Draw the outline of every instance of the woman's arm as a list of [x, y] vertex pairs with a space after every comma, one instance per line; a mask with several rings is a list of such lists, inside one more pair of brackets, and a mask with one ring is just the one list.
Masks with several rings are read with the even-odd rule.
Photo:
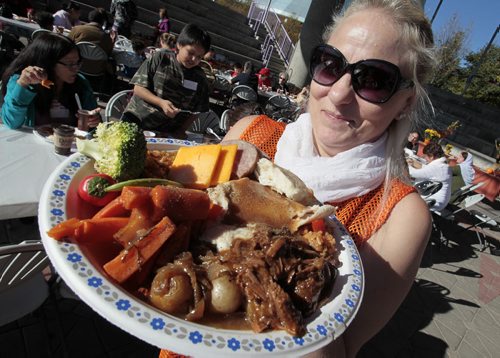
[[36, 92], [30, 89], [29, 86], [25, 87], [22, 86], [18, 83], [19, 75], [16, 74], [11, 76], [7, 84], [7, 90], [2, 107], [2, 119], [4, 124], [13, 129], [18, 128], [25, 124], [27, 125], [34, 126], [35, 118], [35, 110], [33, 102], [36, 96]]
[[385, 326], [392, 317], [406, 296], [414, 280], [430, 235], [431, 225], [431, 217], [427, 206], [417, 193], [411, 193], [405, 197], [396, 205], [387, 221], [378, 232], [374, 234], [360, 250], [365, 274], [365, 290], [361, 306], [354, 320], [343, 335], [347, 357], [354, 357], [362, 346], [366, 342]]

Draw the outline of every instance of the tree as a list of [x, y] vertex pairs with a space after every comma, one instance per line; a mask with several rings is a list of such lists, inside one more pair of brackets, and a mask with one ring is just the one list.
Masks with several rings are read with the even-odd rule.
[[492, 44], [480, 65], [479, 62], [483, 54], [484, 48], [476, 52], [470, 52], [465, 57], [465, 63], [462, 70], [466, 80], [475, 70], [477, 70], [476, 75], [472, 79], [464, 96], [481, 102], [491, 104], [500, 107], [500, 47]]
[[432, 76], [431, 84], [435, 86], [458, 94], [466, 80], [461, 72], [460, 63], [466, 52], [465, 46], [469, 33], [469, 29], [464, 29], [460, 26], [458, 17], [455, 13], [447, 24], [443, 28], [436, 38], [436, 66]]

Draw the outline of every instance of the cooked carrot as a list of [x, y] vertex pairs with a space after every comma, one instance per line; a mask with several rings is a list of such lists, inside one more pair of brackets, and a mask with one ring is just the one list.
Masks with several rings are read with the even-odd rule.
[[152, 217], [152, 205], [144, 205], [143, 207], [132, 208], [130, 217], [128, 223], [114, 235], [114, 239], [118, 242], [124, 247], [127, 247], [129, 243], [137, 237], [137, 233], [142, 230], [147, 230], [154, 226], [154, 225], [158, 220], [154, 221]]
[[75, 230], [83, 223], [77, 218], [72, 218], [62, 222], [58, 224], [52, 228], [47, 232], [48, 236], [53, 238], [59, 241], [65, 238], [71, 237], [75, 237]]
[[121, 229], [128, 224], [130, 218], [122, 217], [106, 217], [102, 218], [83, 220], [81, 225], [75, 230], [75, 237], [78, 242], [114, 242], [113, 236]]
[[93, 216], [93, 219], [97, 219], [109, 217], [125, 217], [130, 215], [130, 210], [126, 209], [123, 205], [121, 197], [119, 196], [103, 207]]
[[155, 261], [157, 267], [161, 267], [166, 265], [168, 263], [173, 262], [173, 260], [178, 254], [187, 250], [189, 246], [191, 230], [191, 223], [180, 223], [176, 228], [170, 239], [166, 241], [159, 251], [159, 255]]
[[136, 272], [143, 267], [146, 262], [150, 259], [174, 232], [175, 226], [168, 217], [164, 217], [159, 223], [154, 226], [148, 234], [141, 238], [136, 239], [117, 256], [115, 258], [104, 265], [104, 270], [114, 279], [120, 283], [125, 281]]
[[120, 196], [124, 207], [129, 210], [133, 208], [139, 207], [144, 205], [151, 200], [150, 196], [151, 188], [147, 187], [139, 187], [127, 186], [122, 189], [122, 192]]
[[154, 206], [163, 210], [165, 215], [172, 219], [175, 222], [190, 220], [203, 220], [207, 218], [211, 202], [206, 192], [194, 189], [181, 188], [170, 186], [156, 186], [151, 191], [151, 196]]
[[311, 222], [312, 231], [317, 232], [319, 231], [324, 232], [326, 231], [326, 225], [324, 219], [320, 218], [321, 219], [316, 219]]

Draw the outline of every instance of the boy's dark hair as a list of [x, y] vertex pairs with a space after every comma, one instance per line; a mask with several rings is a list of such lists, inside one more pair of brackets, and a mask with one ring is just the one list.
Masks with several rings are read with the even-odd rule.
[[52, 14], [46, 11], [36, 11], [35, 14], [35, 22], [39, 24], [40, 28], [52, 31], [53, 30], [54, 18]]
[[440, 144], [436, 142], [431, 142], [425, 146], [423, 150], [423, 154], [429, 155], [434, 157], [435, 158], [445, 157], [444, 156], [444, 152]]
[[205, 51], [205, 53], [209, 51], [211, 44], [211, 40], [210, 35], [195, 24], [190, 23], [184, 26], [180, 33], [178, 37], [177, 42], [180, 46], [193, 45], [198, 45], [202, 47]]
[[107, 23], [108, 22], [108, 18], [106, 10], [103, 8], [97, 8], [89, 12], [88, 17], [88, 21], [91, 22], [95, 22], [101, 25], [103, 25]]
[[73, 10], [80, 10], [80, 5], [76, 3], [71, 1], [70, 3], [64, 4], [62, 5], [62, 9], [66, 11]]
[[243, 69], [243, 67], [241, 63], [239, 62], [235, 62], [233, 66], [234, 68]]

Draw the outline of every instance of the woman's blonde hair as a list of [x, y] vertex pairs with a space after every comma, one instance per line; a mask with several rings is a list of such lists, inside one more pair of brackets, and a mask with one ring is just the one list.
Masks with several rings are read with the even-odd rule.
[[400, 34], [399, 42], [401, 50], [404, 54], [403, 61], [405, 68], [404, 72], [410, 74], [410, 79], [414, 82], [415, 102], [412, 108], [393, 120], [388, 129], [388, 138], [386, 148], [387, 172], [384, 185], [388, 189], [391, 179], [397, 178], [408, 183], [409, 180], [403, 155], [403, 149], [410, 129], [418, 127], [419, 123], [424, 123], [434, 114], [431, 102], [423, 86], [428, 81], [435, 63], [434, 50], [434, 44], [431, 24], [425, 15], [422, 7], [417, 0], [353, 0], [350, 6], [342, 13], [334, 16], [331, 24], [326, 28], [323, 37], [326, 43], [332, 34], [345, 19], [361, 11], [368, 10], [379, 10], [385, 13], [393, 22]]

